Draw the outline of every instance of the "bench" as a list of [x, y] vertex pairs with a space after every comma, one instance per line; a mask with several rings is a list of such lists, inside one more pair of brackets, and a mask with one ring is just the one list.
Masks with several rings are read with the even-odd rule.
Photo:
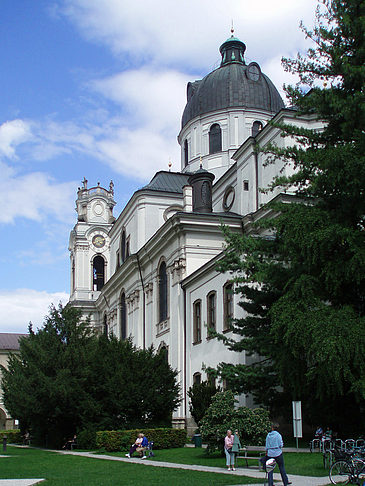
[[[258, 469], [262, 471], [262, 464], [259, 460], [264, 456], [266, 452], [264, 448], [263, 449], [258, 447], [257, 448], [253, 447], [247, 448], [247, 447], [241, 449], [236, 457], [238, 459], [244, 459], [246, 464], [247, 469], [249, 467], [248, 462], [248, 460], [254, 460], [258, 461]], [[259, 452], [259, 456], [249, 456], [248, 453], [249, 451], [255, 452]]]

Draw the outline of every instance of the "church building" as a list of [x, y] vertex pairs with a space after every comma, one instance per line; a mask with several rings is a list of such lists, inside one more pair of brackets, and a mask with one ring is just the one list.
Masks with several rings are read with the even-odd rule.
[[[172, 419], [175, 427], [185, 427], [191, 423], [187, 391], [192, 384], [208, 378], [204, 370], [206, 366], [214, 367], [221, 362], [249, 364], [247, 355], [229, 351], [221, 342], [209, 338], [208, 327], [222, 333], [230, 333], [229, 320], [242, 316], [243, 311], [238, 304], [238, 296], [233, 293], [229, 275], [216, 272], [216, 264], [222, 254], [224, 243], [221, 225], [228, 225], [234, 232], [254, 233], [253, 222], [267, 213], [263, 205], [273, 198], [290, 200], [290, 193], [281, 194], [279, 188], [270, 193], [260, 192], [282, 171], [292, 170], [279, 161], [265, 166], [266, 155], [257, 150], [257, 146], [264, 146], [269, 142], [284, 146], [293, 142], [280, 136], [280, 130], [267, 123], [271, 120], [313, 128], [319, 124], [315, 117], [298, 117], [294, 109], [286, 108], [278, 91], [256, 62], [245, 63], [245, 44], [233, 35], [219, 47], [222, 59], [219, 67], [201, 79], [187, 84], [187, 101], [183, 114], [178, 141], [181, 147], [181, 172], [158, 171], [150, 182], [133, 194], [117, 219], [113, 216], [114, 200], [113, 182], [107, 189], [98, 185], [89, 188], [86, 179], [78, 190], [76, 203], [77, 221], [70, 235], [71, 284], [70, 303], [89, 317], [92, 325], [101, 332], [112, 333], [122, 340], [130, 336], [137, 346], [142, 348], [152, 346], [158, 351], [164, 351], [171, 366], [179, 371], [182, 400]], [[240, 405], [253, 405], [249, 396], [240, 396]]]

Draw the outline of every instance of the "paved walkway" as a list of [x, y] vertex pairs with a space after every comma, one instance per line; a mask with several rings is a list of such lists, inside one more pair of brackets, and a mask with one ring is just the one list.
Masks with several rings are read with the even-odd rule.
[[[260, 471], [241, 467], [235, 471], [229, 471], [225, 468], [183, 464], [155, 461], [153, 459], [143, 460], [139, 458], [128, 458], [113, 456], [102, 454], [94, 454], [90, 452], [66, 451], [54, 451], [63, 454], [71, 454], [96, 459], [117, 461], [138, 464], [145, 466], [164, 467], [198, 471], [224, 474], [238, 476], [245, 476], [262, 479], [265, 479], [265, 474]], [[289, 475], [289, 479], [292, 483], [293, 486], [324, 486], [330, 483], [328, 476], [322, 477], [314, 477], [293, 475]], [[274, 473], [274, 478], [275, 482], [278, 486], [282, 484], [280, 473]], [[245, 486], [243, 482], [241, 486]]]
[[0, 480], [0, 486], [31, 486], [39, 484], [44, 481], [45, 481], [45, 479], [41, 479], [37, 478], [39, 479], [4, 479]]

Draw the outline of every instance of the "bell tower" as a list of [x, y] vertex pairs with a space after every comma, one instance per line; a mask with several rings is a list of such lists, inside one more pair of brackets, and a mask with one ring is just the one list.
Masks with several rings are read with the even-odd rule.
[[114, 222], [113, 209], [115, 205], [114, 196], [114, 185], [111, 181], [108, 189], [101, 187], [99, 181], [95, 187], [87, 188], [88, 181], [84, 178], [81, 188], [78, 188], [76, 204], [77, 222], [70, 234], [69, 246], [71, 270], [70, 302], [79, 303], [90, 303], [96, 300], [100, 291], [110, 276], [110, 243], [109, 232]]

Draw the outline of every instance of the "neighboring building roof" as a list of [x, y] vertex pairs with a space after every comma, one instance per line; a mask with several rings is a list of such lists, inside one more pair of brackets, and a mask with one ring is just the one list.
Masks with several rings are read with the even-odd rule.
[[188, 179], [191, 174], [187, 173], [186, 174], [166, 171], [158, 171], [149, 183], [140, 190], [149, 190], [163, 192], [171, 192], [176, 193], [183, 194], [183, 187], [188, 184]]
[[0, 333], [0, 350], [19, 350], [19, 340], [21, 337], [25, 337], [29, 335], [28, 334], [6, 333]]
[[262, 73], [257, 63], [245, 64], [244, 58], [245, 44], [234, 37], [230, 37], [221, 47], [222, 61], [221, 66], [200, 80], [188, 84], [187, 93], [188, 100], [182, 118], [182, 128], [191, 120], [197, 116], [222, 109], [235, 108], [260, 109], [274, 113], [278, 112], [284, 105], [282, 98], [272, 82], [266, 75]]

